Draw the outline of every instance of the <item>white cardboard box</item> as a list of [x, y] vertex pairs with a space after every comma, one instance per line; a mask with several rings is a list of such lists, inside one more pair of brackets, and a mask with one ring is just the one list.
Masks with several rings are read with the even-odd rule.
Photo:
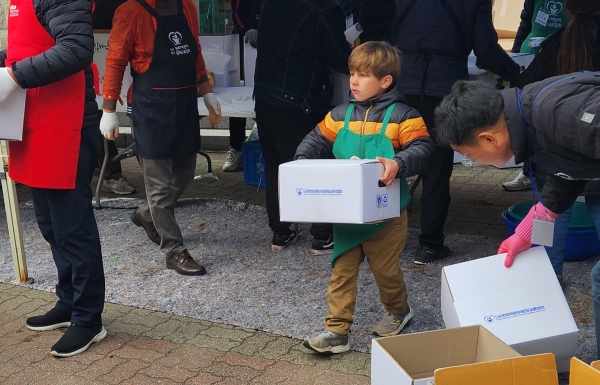
[[[239, 38], [237, 34], [213, 35], [208, 34], [204, 35], [200, 35], [199, 38], [201, 48], [215, 46], [219, 48], [227, 55], [231, 56], [222, 74], [215, 73], [215, 87], [236, 87], [240, 86], [240, 55]], [[211, 70], [208, 65], [207, 64], [207, 69]]]
[[520, 167], [524, 166], [522, 162], [518, 164], [515, 163], [514, 156], [504, 165], [502, 166], [494, 166], [494, 167], [502, 169], [509, 168], [513, 168]]
[[423, 332], [373, 339], [371, 353], [371, 385], [428, 385], [433, 383], [434, 373], [436, 369], [511, 358], [521, 355], [480, 325], [467, 327]]
[[446, 327], [453, 328], [461, 326], [482, 324], [493, 333], [523, 355], [543, 353], [552, 353], [556, 356], [558, 372], [569, 371], [569, 360], [574, 354], [577, 344], [578, 330], [565, 297], [543, 247], [536, 247], [518, 254], [511, 269], [503, 266], [506, 253], [443, 267], [442, 273], [441, 298], [442, 314]]
[[525, 68], [527, 68], [535, 57], [535, 54], [529, 53], [508, 53], [512, 60], [521, 66]]
[[301, 160], [285, 163], [279, 166], [279, 186], [280, 220], [286, 222], [333, 223], [363, 223], [376, 222], [400, 216], [400, 184], [397, 178], [391, 186], [379, 187], [378, 182], [383, 174], [383, 164], [374, 160], [351, 160], [321, 159], [319, 160]]
[[4, 102], [0, 103], [0, 140], [12, 140], [21, 141], [22, 139], [24, 124], [24, 115], [26, 104], [26, 96], [27, 90], [19, 87], [14, 91], [12, 93]]
[[244, 43], [244, 86], [249, 87], [253, 87], [254, 85], [255, 64], [257, 55], [257, 50], [248, 43]]

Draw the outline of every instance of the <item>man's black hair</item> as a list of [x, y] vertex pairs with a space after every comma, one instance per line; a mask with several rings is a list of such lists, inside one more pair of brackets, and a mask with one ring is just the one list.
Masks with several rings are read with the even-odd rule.
[[476, 141], [476, 134], [482, 130], [494, 126], [499, 120], [504, 110], [504, 101], [502, 96], [492, 85], [479, 81], [469, 81], [459, 80], [453, 85], [451, 93], [445, 97], [435, 111], [435, 138], [440, 146], [459, 145], [474, 145]]

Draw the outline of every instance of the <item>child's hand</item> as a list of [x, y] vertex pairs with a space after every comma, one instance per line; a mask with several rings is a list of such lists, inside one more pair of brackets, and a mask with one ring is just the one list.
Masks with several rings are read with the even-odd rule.
[[376, 160], [382, 163], [384, 167], [384, 173], [380, 180], [382, 182], [387, 186], [391, 185], [396, 177], [399, 171], [399, 167], [396, 161], [389, 159], [380, 157], [376, 157]]

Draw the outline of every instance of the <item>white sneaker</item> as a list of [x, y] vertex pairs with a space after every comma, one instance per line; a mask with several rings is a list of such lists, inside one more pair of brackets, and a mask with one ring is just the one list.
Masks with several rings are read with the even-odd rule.
[[238, 151], [232, 148], [231, 147], [227, 153], [226, 161], [223, 165], [223, 171], [228, 172], [235, 171], [243, 165], [243, 155], [242, 151]]
[[127, 195], [135, 193], [135, 188], [129, 185], [124, 178], [114, 179], [103, 180], [102, 191], [109, 192], [121, 195]]
[[521, 171], [515, 178], [514, 180], [503, 184], [502, 187], [509, 191], [517, 191], [526, 190], [531, 188], [531, 182], [530, 178]]

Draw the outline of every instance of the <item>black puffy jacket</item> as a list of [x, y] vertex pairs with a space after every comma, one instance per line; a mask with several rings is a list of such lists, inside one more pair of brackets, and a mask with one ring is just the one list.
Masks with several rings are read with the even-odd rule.
[[547, 177], [541, 192], [544, 204], [549, 210], [560, 214], [570, 207], [591, 181], [600, 178], [600, 123], [597, 118], [600, 114], [600, 72], [582, 72], [549, 78], [526, 86], [521, 90], [514, 88], [501, 91], [504, 101], [504, 112], [510, 137], [510, 144], [517, 164], [529, 158], [537, 166], [536, 173], [540, 172]]
[[[91, 16], [91, 0], [32, 0], [37, 17], [44, 28], [57, 43], [53, 48], [35, 56], [27, 58], [12, 64], [12, 69], [17, 80], [22, 88], [34, 88], [50, 84], [84, 70], [85, 74], [86, 87], [83, 128], [98, 127], [98, 108], [95, 98], [93, 74], [90, 66], [93, 60], [94, 48], [94, 41]], [[0, 66], [4, 66], [7, 52], [3, 51], [0, 55]]]

